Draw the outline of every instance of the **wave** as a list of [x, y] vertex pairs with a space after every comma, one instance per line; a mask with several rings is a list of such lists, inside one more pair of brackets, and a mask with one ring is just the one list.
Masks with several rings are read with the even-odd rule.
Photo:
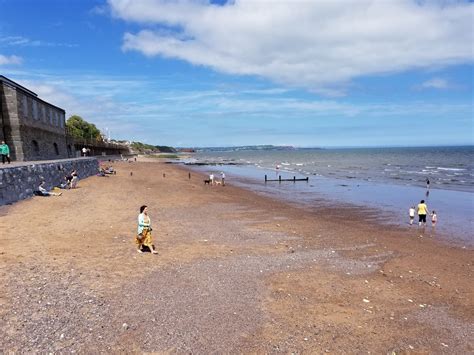
[[467, 169], [459, 168], [449, 168], [441, 167], [437, 167], [437, 170], [450, 171], [464, 171]]

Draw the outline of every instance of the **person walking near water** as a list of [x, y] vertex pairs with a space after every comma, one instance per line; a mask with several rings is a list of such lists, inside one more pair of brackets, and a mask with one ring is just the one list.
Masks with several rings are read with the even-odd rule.
[[412, 225], [413, 225], [415, 214], [415, 207], [413, 206], [409, 208], [409, 224]]
[[420, 226], [423, 224], [424, 227], [426, 224], [426, 217], [428, 213], [428, 208], [424, 200], [421, 200], [417, 207], [419, 219], [419, 226]]
[[429, 178], [426, 178], [426, 187], [428, 191], [430, 188], [430, 182]]
[[437, 220], [437, 216], [436, 211], [433, 210], [431, 214], [431, 220], [433, 229], [436, 226], [438, 218]]
[[153, 254], [158, 254], [153, 244], [151, 233], [152, 229], [151, 224], [151, 220], [148, 214], [148, 206], [144, 205], [140, 207], [140, 213], [138, 217], [138, 232], [136, 238], [137, 250], [139, 253], [143, 253], [142, 247], [144, 246], [148, 247]]
[[221, 182], [222, 186], [225, 186], [225, 173], [223, 172], [221, 172]]
[[2, 157], [2, 163], [5, 164], [5, 160], [9, 162], [8, 163], [9, 165], [11, 162], [10, 157], [10, 153], [9, 146], [4, 142], [6, 141], [2, 141], [0, 145], [0, 153]]

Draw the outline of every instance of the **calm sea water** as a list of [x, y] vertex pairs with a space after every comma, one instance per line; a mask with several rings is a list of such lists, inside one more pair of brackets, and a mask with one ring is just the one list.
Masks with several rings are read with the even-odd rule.
[[196, 154], [195, 159], [199, 161], [206, 161], [226, 164], [231, 163], [250, 165], [260, 168], [273, 169], [278, 165], [281, 171], [293, 172], [309, 176], [314, 175], [334, 178], [353, 179], [411, 186], [425, 186], [427, 177], [430, 181], [431, 188], [435, 188], [474, 192], [474, 146], [467, 147], [403, 148], [334, 149], [300, 149], [280, 151], [240, 151], [222, 152], [204, 151]]
[[[271, 196], [287, 200], [294, 203], [320, 204], [322, 198], [330, 203], [339, 202], [376, 209], [388, 224], [407, 224], [408, 208], [423, 199], [427, 201], [430, 209], [437, 211], [439, 221], [436, 231], [442, 238], [469, 246], [474, 246], [474, 147], [412, 148], [344, 149], [300, 149], [280, 151], [231, 151], [227, 152], [203, 151], [195, 154], [189, 162], [210, 164], [202, 166], [193, 166], [201, 172], [218, 174], [224, 170], [228, 182]], [[270, 179], [275, 179], [280, 175], [284, 178], [300, 178], [309, 177], [309, 182], [264, 183], [264, 174]], [[430, 179], [430, 191], [426, 189], [426, 178]]]

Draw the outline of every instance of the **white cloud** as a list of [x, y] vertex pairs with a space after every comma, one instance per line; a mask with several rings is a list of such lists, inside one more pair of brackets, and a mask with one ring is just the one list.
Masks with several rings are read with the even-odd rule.
[[439, 78], [433, 78], [431, 79], [426, 81], [419, 85], [420, 90], [421, 89], [438, 89], [440, 90], [453, 88], [454, 86], [447, 81], [447, 80]]
[[23, 61], [23, 59], [22, 58], [15, 55], [8, 56], [2, 55], [0, 53], [0, 65], [20, 65]]
[[[0, 38], [0, 46], [27, 47], [65, 47], [70, 48], [79, 46], [77, 44], [63, 43], [59, 43], [51, 42], [40, 40], [33, 40], [29, 38], [21, 36], [4, 36]], [[52, 25], [55, 26], [61, 26], [60, 22]]]
[[383, 1], [363, 0], [291, 1], [235, 0], [223, 5], [215, 5], [203, 0], [183, 0], [179, 1], [157, 0], [107, 0], [113, 15], [124, 20], [141, 24], [143, 29], [135, 33], [124, 33], [123, 51], [138, 51], [148, 56], [159, 56], [184, 60], [195, 65], [202, 65], [225, 73], [261, 76], [286, 85], [300, 87], [332, 95], [340, 94], [346, 82], [361, 76], [469, 62], [473, 60], [473, 36], [472, 23], [474, 4], [460, 1], [443, 1], [387, 0]]

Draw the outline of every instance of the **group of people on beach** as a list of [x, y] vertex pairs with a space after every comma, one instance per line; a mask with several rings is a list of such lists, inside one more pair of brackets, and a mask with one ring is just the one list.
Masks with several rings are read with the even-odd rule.
[[[438, 221], [438, 217], [435, 209], [430, 212], [426, 203], [425, 200], [421, 200], [417, 207], [413, 206], [409, 207], [409, 225], [413, 225], [416, 212], [418, 215], [419, 223], [418, 221], [419, 226], [426, 226], [427, 220], [427, 216], [430, 215], [431, 217], [431, 224], [434, 229]], [[430, 182], [429, 178], [426, 178], [426, 197], [429, 197]]]
[[58, 192], [54, 190], [67, 189], [73, 189], [77, 187], [78, 180], [79, 180], [77, 171], [74, 169], [68, 174], [64, 176], [64, 182], [57, 186], [53, 188], [53, 191], [49, 191], [46, 187], [46, 183], [43, 179], [37, 189], [34, 193], [39, 196], [61, 196], [63, 192]]
[[218, 181], [213, 173], [212, 172], [209, 176], [209, 183], [211, 186], [216, 185], [220, 185], [225, 186], [225, 177], [226, 177], [224, 172], [221, 172], [220, 175], [220, 181]]
[[409, 225], [413, 225], [414, 220], [415, 216], [415, 212], [417, 212], [419, 221], [419, 226], [426, 226], [427, 220], [427, 215], [431, 215], [431, 219], [432, 227], [435, 227], [437, 223], [438, 219], [437, 215], [435, 210], [431, 211], [431, 214], [426, 203], [425, 204], [425, 200], [421, 200], [416, 209], [415, 210], [415, 206], [411, 206], [409, 209]]

